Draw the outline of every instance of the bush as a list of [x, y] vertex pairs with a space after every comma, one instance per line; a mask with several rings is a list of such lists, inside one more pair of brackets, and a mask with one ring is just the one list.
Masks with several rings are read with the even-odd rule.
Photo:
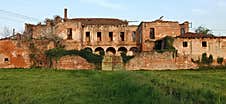
[[204, 64], [211, 65], [213, 62], [213, 56], [210, 54], [208, 58], [206, 53], [203, 53], [202, 56], [201, 63]]
[[211, 54], [208, 59], [208, 64], [212, 64], [213, 62], [213, 56]]
[[133, 56], [127, 56], [125, 52], [122, 52], [121, 55], [123, 62], [124, 63], [126, 63], [133, 58], [135, 57]]
[[222, 64], [224, 59], [223, 57], [218, 57], [217, 59], [217, 63], [220, 64]]
[[201, 63], [203, 64], [207, 64], [208, 62], [207, 54], [205, 53], [203, 53], [202, 56]]
[[[173, 47], [174, 38], [169, 36], [167, 36], [161, 40], [156, 41], [155, 44], [155, 48], [154, 48], [158, 53], [171, 52], [175, 52], [176, 50], [174, 46]], [[164, 42], [164, 46], [163, 44]]]

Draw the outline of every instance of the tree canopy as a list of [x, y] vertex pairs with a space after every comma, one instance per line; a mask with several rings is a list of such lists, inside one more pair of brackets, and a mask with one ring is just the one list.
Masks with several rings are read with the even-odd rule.
[[195, 31], [196, 33], [209, 35], [213, 35], [212, 32], [213, 31], [207, 28], [202, 26], [199, 26]]

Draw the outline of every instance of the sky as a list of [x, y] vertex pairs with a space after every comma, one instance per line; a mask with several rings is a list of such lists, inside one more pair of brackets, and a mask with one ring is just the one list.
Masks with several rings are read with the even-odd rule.
[[38, 22], [42, 22], [47, 18], [52, 18], [57, 15], [63, 17], [63, 12], [64, 8], [68, 8], [68, 14], [69, 18], [86, 18], [90, 17], [93, 18], [97, 17], [104, 18], [118, 18], [123, 20], [134, 21], [140, 21], [132, 24], [138, 24], [142, 21], [153, 21], [157, 19], [162, 16], [164, 16], [163, 20], [178, 21], [182, 23], [185, 21], [189, 21], [192, 25], [191, 31], [193, 31], [199, 26], [204, 26], [212, 30], [215, 35], [226, 36], [226, 0], [5, 0], [0, 3], [0, 34], [4, 29], [4, 27], [8, 27], [10, 29], [15, 28], [17, 32], [22, 32], [24, 29], [24, 23], [32, 23], [37, 24]]

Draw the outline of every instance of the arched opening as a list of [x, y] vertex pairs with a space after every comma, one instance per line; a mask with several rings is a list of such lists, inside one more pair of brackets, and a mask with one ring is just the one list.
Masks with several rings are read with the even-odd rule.
[[121, 47], [117, 50], [121, 53], [123, 52], [126, 53], [127, 53], [128, 50], [124, 47]]
[[84, 48], [84, 50], [85, 50], [92, 53], [93, 52], [92, 48], [88, 47]]
[[110, 55], [115, 55], [116, 53], [116, 52], [115, 48], [111, 47], [109, 47], [106, 51], [107, 54]]
[[95, 49], [95, 53], [100, 55], [104, 55], [105, 53], [104, 49], [101, 47], [99, 47]]
[[133, 48], [130, 48], [129, 52], [130, 50], [133, 54], [134, 55], [139, 52], [139, 49], [136, 47], [131, 47]]

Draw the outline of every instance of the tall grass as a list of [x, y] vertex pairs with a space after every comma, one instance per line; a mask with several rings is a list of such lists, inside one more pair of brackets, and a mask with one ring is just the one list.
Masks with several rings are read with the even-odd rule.
[[11, 70], [0, 69], [0, 104], [153, 104], [157, 103], [164, 104], [213, 104], [215, 103], [220, 104], [226, 102], [226, 71], [222, 70], [208, 71], [136, 71], [132, 72], [120, 71], [114, 72], [92, 71], [67, 71], [38, 69], [26, 70], [21, 69]]

